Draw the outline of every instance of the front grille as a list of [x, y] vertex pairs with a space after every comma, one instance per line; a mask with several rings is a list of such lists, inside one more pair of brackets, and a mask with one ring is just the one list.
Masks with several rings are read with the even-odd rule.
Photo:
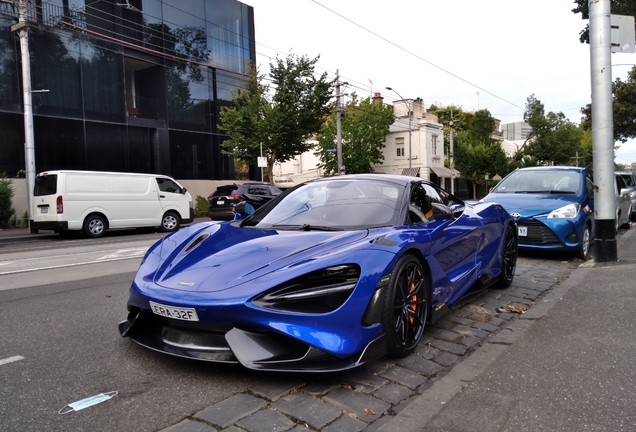
[[518, 226], [523, 226], [527, 227], [528, 231], [527, 237], [519, 237], [519, 243], [523, 244], [540, 245], [560, 245], [561, 243], [553, 231], [541, 222], [534, 220], [526, 220], [518, 222]]

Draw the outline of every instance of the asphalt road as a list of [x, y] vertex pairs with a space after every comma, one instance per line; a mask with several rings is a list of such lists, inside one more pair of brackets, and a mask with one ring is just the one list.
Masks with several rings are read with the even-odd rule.
[[[177, 423], [195, 410], [201, 409], [242, 391], [257, 379], [258, 375], [234, 365], [214, 365], [173, 358], [141, 348], [118, 334], [117, 325], [126, 315], [126, 304], [130, 283], [141, 258], [142, 251], [161, 235], [154, 234], [137, 237], [125, 236], [94, 241], [88, 240], [56, 240], [22, 243], [0, 252], [0, 431], [44, 430], [49, 431], [144, 431], [161, 429]], [[119, 392], [113, 398], [77, 412], [58, 414], [69, 404], [105, 392]], [[85, 263], [81, 265], [70, 265], [73, 260]]]

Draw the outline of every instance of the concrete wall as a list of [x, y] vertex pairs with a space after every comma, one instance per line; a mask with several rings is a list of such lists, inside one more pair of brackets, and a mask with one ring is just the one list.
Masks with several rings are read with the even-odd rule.
[[[217, 186], [234, 183], [238, 184], [247, 182], [245, 181], [241, 181], [225, 180], [221, 181], [209, 180], [177, 180], [180, 184], [186, 188], [191, 195], [193, 200], [193, 205], [196, 206], [196, 199], [197, 195], [207, 198], [215, 190]], [[28, 208], [28, 200], [26, 183], [26, 179], [11, 179], [14, 193], [12, 204], [17, 217], [21, 217]]]

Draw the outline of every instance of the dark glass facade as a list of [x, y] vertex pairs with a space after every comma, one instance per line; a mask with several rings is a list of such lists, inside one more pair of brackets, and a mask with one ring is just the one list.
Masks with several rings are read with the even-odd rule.
[[[133, 0], [127, 1], [111, 0], [33, 0], [28, 11], [36, 172], [54, 169], [72, 169], [167, 173], [179, 179], [234, 179], [233, 160], [221, 153], [220, 143], [227, 138], [218, 128], [219, 109], [232, 102], [232, 91], [236, 91], [250, 62], [255, 62], [253, 8], [234, 0]], [[18, 1], [0, 2], [0, 171], [12, 176], [24, 167], [24, 130], [20, 44], [18, 35], [10, 30], [17, 19]]]

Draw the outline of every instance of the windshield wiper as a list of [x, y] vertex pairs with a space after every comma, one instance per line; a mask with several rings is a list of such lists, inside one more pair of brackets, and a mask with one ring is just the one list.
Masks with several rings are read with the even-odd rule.
[[299, 230], [304, 231], [316, 230], [321, 231], [341, 231], [344, 229], [340, 228], [324, 226], [313, 225], [307, 224], [305, 224], [301, 226], [300, 225]]
[[577, 193], [572, 191], [554, 190], [532, 190], [528, 191], [517, 191], [514, 193], [523, 194], [575, 194]]

